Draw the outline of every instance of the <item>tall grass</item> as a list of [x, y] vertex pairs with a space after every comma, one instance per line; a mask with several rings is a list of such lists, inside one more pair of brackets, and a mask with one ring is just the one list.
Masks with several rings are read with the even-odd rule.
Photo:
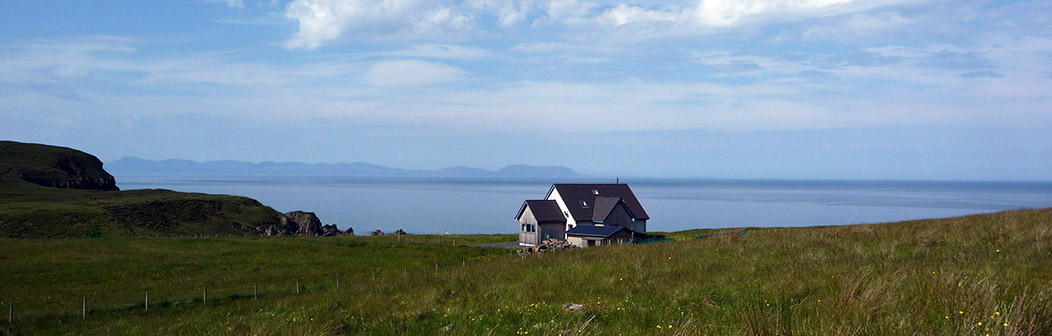
[[[320, 288], [297, 295], [272, 295], [258, 300], [234, 300], [171, 311], [116, 313], [83, 321], [73, 318], [44, 317], [12, 329], [29, 333], [260, 334], [328, 335], [345, 334], [557, 334], [805, 335], [1052, 335], [1052, 231], [1052, 210], [1024, 210], [946, 219], [833, 227], [755, 229], [745, 236], [735, 235], [658, 244], [611, 246], [520, 257], [479, 252], [472, 262], [451, 262], [434, 271], [434, 252], [463, 260], [466, 247], [432, 250], [431, 243], [413, 243], [401, 254], [390, 254], [364, 237], [347, 240], [262, 240], [259, 246], [312, 244], [327, 246], [359, 241], [374, 252], [323, 259], [313, 263], [283, 262], [281, 275], [302, 272], [323, 279], [326, 270], [342, 267], [364, 270], [387, 263], [424, 264], [408, 271], [379, 272], [376, 279], [361, 277], [337, 287]], [[228, 264], [263, 264], [266, 258], [243, 262], [244, 254], [213, 252], [201, 254], [201, 273], [220, 275]], [[68, 261], [57, 257], [54, 261], [40, 260], [22, 267], [35, 268]], [[583, 310], [563, 311], [563, 304], [583, 304]], [[48, 287], [17, 283], [36, 292]], [[143, 239], [153, 244], [168, 245], [170, 241]], [[232, 281], [219, 277], [216, 284]], [[183, 276], [181, 269], [170, 274]]]

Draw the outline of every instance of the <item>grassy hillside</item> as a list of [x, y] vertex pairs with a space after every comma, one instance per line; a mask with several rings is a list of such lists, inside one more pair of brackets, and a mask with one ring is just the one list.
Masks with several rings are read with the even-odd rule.
[[69, 148], [7, 141], [0, 141], [0, 236], [23, 238], [122, 236], [137, 235], [228, 234], [243, 235], [258, 235], [260, 226], [280, 225], [280, 213], [250, 198], [220, 195], [182, 193], [165, 190], [146, 190], [118, 191], [113, 177], [102, 168], [102, 162], [92, 155]]
[[[612, 246], [520, 257], [498, 250], [452, 245], [451, 237], [414, 237], [415, 241], [394, 242], [395, 237], [356, 237], [253, 239], [235, 238], [202, 240], [138, 238], [0, 241], [0, 301], [16, 302], [18, 322], [7, 331], [50, 334], [287, 334], [310, 335], [365, 334], [557, 334], [885, 335], [1050, 335], [1052, 328], [1052, 208], [885, 224], [832, 227], [755, 229], [747, 234], [637, 246]], [[143, 313], [140, 299], [148, 289], [167, 305]], [[283, 289], [252, 300], [251, 284], [258, 281], [270, 290]], [[87, 295], [92, 309], [86, 321], [80, 318], [81, 299]], [[204, 285], [222, 299], [201, 303], [200, 294]], [[291, 288], [297, 278], [311, 288], [297, 295]], [[514, 236], [458, 238], [480, 241], [514, 239]], [[579, 311], [563, 311], [561, 306], [572, 303], [584, 305]], [[343, 275], [341, 287], [334, 288], [335, 274]]]
[[19, 180], [50, 187], [82, 189], [117, 190], [114, 178], [102, 168], [103, 164], [98, 158], [89, 154], [69, 148], [37, 144], [33, 144], [10, 141], [0, 141], [0, 181], [7, 180]]
[[250, 198], [233, 196], [186, 193], [163, 190], [108, 191], [63, 189], [42, 187], [25, 181], [0, 181], [0, 236], [24, 238], [118, 236], [139, 235], [150, 235], [213, 234], [258, 235], [257, 227], [278, 223], [278, 212]]

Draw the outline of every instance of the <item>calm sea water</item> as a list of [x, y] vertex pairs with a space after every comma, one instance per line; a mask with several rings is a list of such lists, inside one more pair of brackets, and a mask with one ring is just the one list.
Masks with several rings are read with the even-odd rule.
[[[651, 218], [647, 228], [652, 231], [672, 231], [698, 228], [806, 226], [869, 223], [984, 213], [1011, 209], [1052, 207], [1052, 183], [1028, 182], [924, 182], [864, 181], [678, 180], [627, 180]], [[544, 198], [552, 181], [455, 179], [259, 177], [218, 178], [117, 176], [121, 190], [157, 188], [181, 191], [241, 195], [252, 197], [282, 212], [300, 210], [316, 212], [325, 224], [337, 224], [342, 230], [352, 226], [357, 234], [364, 234], [377, 229], [387, 232], [402, 229], [412, 233], [515, 233], [517, 228], [514, 216], [524, 200]], [[577, 180], [564, 183], [607, 183], [611, 181]]]

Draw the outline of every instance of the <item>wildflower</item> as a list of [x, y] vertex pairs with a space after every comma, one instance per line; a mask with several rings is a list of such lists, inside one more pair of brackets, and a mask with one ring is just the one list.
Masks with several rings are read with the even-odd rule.
[[959, 311], [959, 314], [963, 315], [963, 311]]
[[998, 248], [995, 252], [995, 253], [999, 253], [1000, 251]]
[[1000, 314], [1000, 312], [994, 312], [996, 313], [994, 314], [999, 316]]
[[982, 322], [980, 322], [976, 323], [980, 326], [982, 326]]
[[671, 329], [672, 327], [672, 325], [668, 325], [668, 328]]
[[661, 326], [659, 325], [656, 326], [657, 329], [661, 329]]
[[1003, 326], [1006, 327], [1009, 325], [1006, 323], [1004, 323]]

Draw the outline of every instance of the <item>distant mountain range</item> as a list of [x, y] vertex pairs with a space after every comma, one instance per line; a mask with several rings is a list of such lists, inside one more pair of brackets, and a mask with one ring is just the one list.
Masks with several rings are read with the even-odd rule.
[[351, 163], [322, 163], [268, 162], [254, 163], [238, 161], [216, 161], [200, 162], [174, 159], [157, 161], [131, 157], [126, 157], [105, 164], [106, 170], [115, 175], [134, 176], [312, 176], [339, 177], [441, 177], [464, 178], [575, 178], [581, 176], [569, 168], [558, 166], [547, 166], [511, 165], [496, 171], [477, 168], [461, 167], [453, 167], [436, 170], [416, 170], [393, 168], [359, 162]]

